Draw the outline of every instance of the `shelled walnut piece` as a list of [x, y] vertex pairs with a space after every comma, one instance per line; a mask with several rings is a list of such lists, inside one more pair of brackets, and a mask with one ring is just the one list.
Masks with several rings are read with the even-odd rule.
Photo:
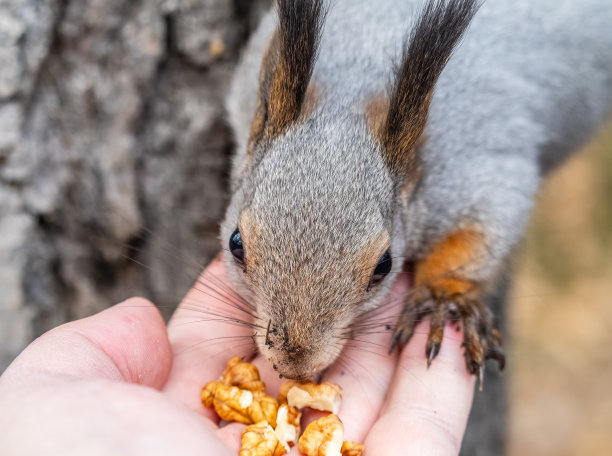
[[287, 381], [281, 387], [278, 397], [278, 401], [281, 405], [286, 402], [291, 406], [298, 408], [308, 407], [322, 411], [328, 411], [335, 414], [338, 413], [342, 397], [341, 388], [337, 385], [327, 382], [323, 382], [319, 384], [312, 382]]
[[[242, 433], [240, 456], [279, 456], [287, 453], [298, 440], [300, 429], [301, 407], [309, 407], [327, 411], [337, 412], [340, 406], [341, 387], [327, 382], [321, 383], [288, 381], [282, 384], [278, 402], [265, 394], [265, 384], [261, 381], [257, 367], [237, 357], [230, 359], [219, 381], [208, 382], [201, 391], [202, 404], [206, 407], [214, 409], [222, 419], [249, 424]], [[360, 456], [364, 446], [353, 442], [343, 442], [343, 425], [334, 413], [319, 419], [307, 426], [304, 436], [299, 439], [298, 448], [308, 456]]]
[[293, 447], [298, 441], [300, 433], [300, 421], [302, 414], [297, 408], [284, 404], [278, 408], [276, 420], [276, 426], [275, 431], [281, 441], [286, 443], [288, 447]]
[[330, 414], [312, 422], [307, 426], [299, 440], [299, 451], [307, 456], [340, 456], [343, 442], [344, 427], [339, 418], [334, 414]]
[[287, 450], [272, 427], [264, 420], [259, 423], [247, 426], [242, 433], [241, 442], [241, 447], [239, 456], [280, 456], [286, 454]]
[[299, 447], [300, 452], [307, 456], [360, 456], [364, 450], [364, 446], [355, 442], [347, 441], [343, 441], [344, 427], [340, 419], [334, 414], [330, 414], [312, 422], [307, 426], [299, 440]]
[[232, 386], [225, 385], [220, 382], [210, 382], [205, 385], [201, 392], [201, 399], [204, 406], [208, 408], [213, 408], [219, 416], [221, 418], [228, 421], [235, 421], [246, 424], [255, 424], [261, 421], [265, 421], [271, 425], [276, 427], [276, 418], [278, 405], [275, 399], [267, 395], [262, 391], [251, 391]]
[[361, 456], [365, 448], [363, 444], [351, 441], [344, 441], [341, 448], [341, 452], [342, 456]]
[[253, 391], [260, 391], [265, 392], [265, 384], [261, 381], [257, 367], [253, 364], [242, 361], [240, 357], [233, 357], [228, 361], [227, 366], [220, 379], [221, 383], [227, 385], [236, 386], [242, 389]]

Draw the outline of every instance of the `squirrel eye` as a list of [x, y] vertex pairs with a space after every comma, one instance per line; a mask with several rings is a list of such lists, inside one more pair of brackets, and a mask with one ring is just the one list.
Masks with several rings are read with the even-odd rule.
[[234, 258], [237, 264], [242, 266], [246, 273], [246, 268], [244, 256], [244, 249], [242, 240], [241, 235], [238, 228], [230, 235], [229, 243], [229, 247], [230, 251]]
[[376, 267], [373, 272], [373, 274], [367, 289], [368, 292], [374, 286], [379, 284], [391, 270], [392, 265], [392, 261], [391, 256], [388, 249], [380, 258]]

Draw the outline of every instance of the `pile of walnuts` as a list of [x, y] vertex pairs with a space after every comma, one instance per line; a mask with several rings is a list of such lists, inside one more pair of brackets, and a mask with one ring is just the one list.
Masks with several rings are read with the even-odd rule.
[[[266, 394], [265, 385], [260, 379], [259, 372], [254, 365], [244, 362], [238, 357], [233, 357], [229, 362], [219, 381], [213, 381], [206, 384], [201, 391], [201, 398], [204, 406], [215, 410], [221, 419], [228, 421], [236, 421], [247, 425], [242, 434], [240, 456], [280, 456], [286, 454], [297, 442], [299, 451], [307, 456], [361, 456], [364, 446], [355, 442], [343, 441], [344, 427], [337, 415], [341, 400], [341, 387], [327, 382], [322, 383], [287, 381], [282, 385], [277, 400]], [[301, 435], [300, 419], [302, 414], [300, 410], [304, 406], [331, 413], [310, 423]]]

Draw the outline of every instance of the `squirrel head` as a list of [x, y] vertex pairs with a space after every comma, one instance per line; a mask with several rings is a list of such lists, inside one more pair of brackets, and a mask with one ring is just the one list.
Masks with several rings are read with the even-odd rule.
[[236, 163], [234, 191], [221, 232], [228, 268], [240, 291], [256, 307], [258, 329], [256, 339], [260, 351], [282, 375], [289, 378], [304, 379], [324, 369], [336, 359], [350, 335], [350, 324], [357, 317], [380, 303], [401, 267], [404, 244], [400, 214], [402, 202], [419, 179], [420, 167], [417, 143], [424, 129], [433, 88], [456, 43], [473, 15], [476, 2], [465, 0], [433, 1], [424, 9], [407, 41], [393, 86], [387, 96], [356, 113], [341, 109], [322, 109], [316, 102], [310, 81], [325, 14], [322, 0], [279, 0], [278, 5], [278, 27], [263, 59], [257, 107], [245, 156], [241, 163]]
[[[348, 336], [347, 328], [354, 317], [372, 308], [373, 302], [391, 282], [393, 257], [401, 254], [401, 239], [392, 246], [395, 210], [394, 185], [380, 154], [372, 154], [373, 142], [364, 135], [352, 135], [351, 141], [343, 142], [336, 132], [339, 127], [317, 118], [294, 127], [270, 143], [263, 157], [244, 179], [233, 198], [223, 232], [227, 260], [237, 280], [246, 288], [257, 310], [258, 324], [267, 328], [266, 333], [258, 332], [256, 340], [263, 355], [267, 356], [280, 373], [289, 378], [305, 378], [326, 367], [336, 358]], [[343, 160], [348, 153], [361, 155], [361, 160]]]

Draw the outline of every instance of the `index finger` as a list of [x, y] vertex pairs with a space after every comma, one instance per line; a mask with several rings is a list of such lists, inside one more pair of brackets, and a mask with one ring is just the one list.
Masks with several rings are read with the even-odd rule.
[[390, 354], [388, 353], [392, 335], [392, 329], [401, 310], [404, 300], [410, 289], [409, 275], [404, 273], [399, 276], [387, 298], [378, 308], [363, 315], [351, 325], [352, 335], [351, 340], [347, 342], [339, 358], [326, 372], [323, 380], [340, 385], [343, 390], [343, 398], [339, 416], [345, 426], [345, 439], [359, 442], [363, 441], [376, 420], [389, 390], [399, 358], [395, 350]]
[[475, 378], [466, 370], [462, 346], [462, 332], [455, 325], [447, 323], [440, 352], [428, 369], [425, 354], [425, 347], [430, 320], [426, 319], [418, 325], [410, 342], [404, 347], [386, 402], [381, 411], [380, 417], [368, 435], [365, 445], [368, 450], [368, 455], [459, 455], [461, 444], [472, 402]]
[[216, 420], [216, 415], [202, 407], [199, 396], [201, 388], [206, 382], [217, 379], [222, 372], [228, 359], [234, 356], [249, 358], [253, 356], [254, 348], [251, 310], [246, 302], [230, 287], [228, 273], [219, 255], [205, 270], [177, 308], [168, 325], [168, 335], [174, 356], [174, 363], [164, 391], [179, 400], [198, 413], [206, 415]]

